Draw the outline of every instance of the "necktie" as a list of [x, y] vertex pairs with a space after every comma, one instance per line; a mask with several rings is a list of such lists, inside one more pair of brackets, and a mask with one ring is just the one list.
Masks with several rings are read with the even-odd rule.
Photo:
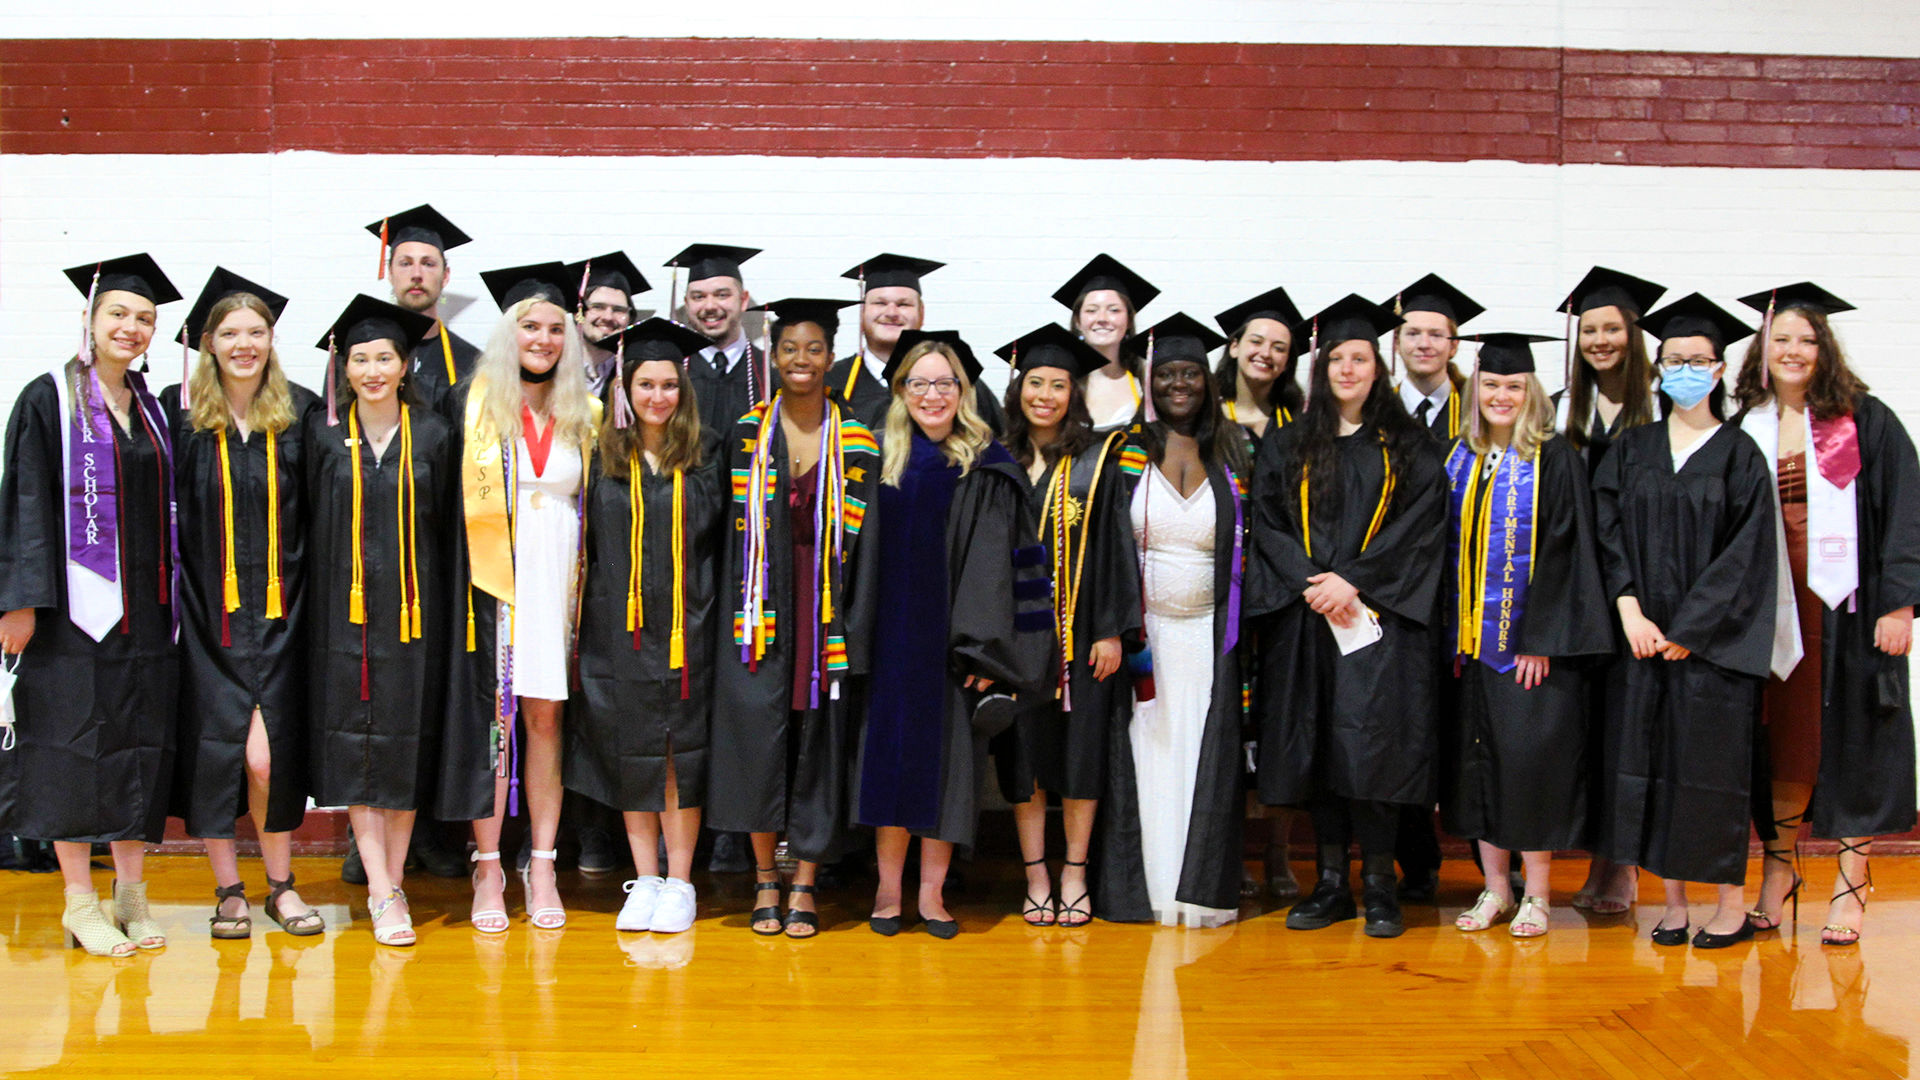
[[1420, 403], [1416, 411], [1416, 417], [1418, 421], [1423, 427], [1429, 425], [1429, 418], [1432, 411], [1432, 403], [1431, 399], [1423, 399]]

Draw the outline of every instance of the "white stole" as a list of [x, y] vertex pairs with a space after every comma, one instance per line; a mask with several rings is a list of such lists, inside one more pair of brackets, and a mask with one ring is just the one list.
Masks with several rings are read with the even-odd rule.
[[[1857, 507], [1853, 482], [1843, 489], [1832, 484], [1818, 467], [1816, 444], [1812, 432], [1810, 414], [1803, 412], [1807, 466], [1805, 470], [1808, 512], [1807, 569], [1809, 588], [1832, 610], [1855, 593], [1859, 584]], [[1741, 425], [1763, 452], [1775, 480], [1776, 518], [1778, 514], [1777, 478], [1779, 435], [1779, 414], [1776, 401], [1749, 410]], [[1779, 654], [1779, 637], [1790, 633], [1796, 652], [1799, 648], [1800, 632], [1793, 592], [1783, 526], [1777, 533], [1780, 592], [1776, 614], [1776, 659]], [[1785, 674], [1776, 667], [1776, 674], [1785, 679]]]

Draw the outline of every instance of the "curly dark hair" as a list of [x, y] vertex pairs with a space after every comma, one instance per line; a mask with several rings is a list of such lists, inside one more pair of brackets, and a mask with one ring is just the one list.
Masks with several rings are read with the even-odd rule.
[[[1818, 348], [1818, 357], [1808, 390], [1807, 403], [1814, 415], [1829, 418], [1851, 415], [1857, 398], [1869, 390], [1869, 386], [1851, 370], [1839, 341], [1824, 312], [1800, 305], [1785, 305], [1776, 309], [1774, 318], [1790, 312], [1806, 318], [1813, 331]], [[1753, 408], [1773, 400], [1772, 390], [1761, 385], [1761, 366], [1765, 361], [1767, 343], [1757, 334], [1749, 345], [1736, 381], [1735, 394], [1742, 408]]]
[[[1068, 407], [1056, 439], [1044, 449], [1043, 456], [1049, 466], [1062, 457], [1074, 457], [1093, 442], [1094, 430], [1079, 379], [1069, 379], [1070, 394]], [[1024, 469], [1033, 465], [1033, 449], [1030, 437], [1031, 426], [1020, 404], [1020, 387], [1025, 375], [1016, 370], [1009, 380], [1003, 399], [1005, 437], [1002, 443]]]
[[[1341, 415], [1328, 375], [1332, 352], [1339, 342], [1325, 342], [1317, 349], [1311, 371], [1305, 410], [1292, 425], [1301, 428], [1297, 457], [1298, 464], [1289, 481], [1297, 485], [1304, 476], [1322, 481], [1315, 488], [1338, 500], [1340, 485], [1330, 482]], [[1376, 342], [1368, 341], [1375, 362], [1376, 376], [1361, 410], [1361, 426], [1377, 431], [1386, 446], [1389, 464], [1396, 472], [1404, 474], [1415, 455], [1424, 451], [1430, 436], [1404, 408], [1387, 374]], [[1398, 503], [1404, 493], [1397, 489], [1393, 500]]]

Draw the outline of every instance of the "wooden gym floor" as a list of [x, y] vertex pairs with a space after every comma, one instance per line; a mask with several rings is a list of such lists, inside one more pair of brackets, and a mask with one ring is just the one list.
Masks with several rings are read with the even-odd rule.
[[[964, 934], [944, 943], [915, 928], [886, 940], [866, 930], [870, 882], [825, 898], [825, 932], [810, 942], [760, 938], [748, 932], [746, 876], [699, 877], [701, 917], [692, 932], [668, 938], [614, 932], [620, 879], [561, 876], [572, 919], [564, 931], [532, 931], [510, 886], [515, 926], [495, 939], [469, 929], [465, 882], [410, 878], [420, 944], [402, 951], [373, 944], [362, 890], [341, 885], [334, 860], [300, 859], [297, 873], [331, 925], [323, 938], [292, 939], [263, 919], [259, 862], [242, 861], [256, 892], [252, 941], [210, 941], [211, 874], [197, 857], [150, 858], [151, 897], [171, 939], [165, 951], [114, 961], [63, 949], [57, 875], [0, 874], [0, 1075], [249, 1078], [727, 1077], [733, 1080], [870, 1077], [1452, 1077], [1905, 1077], [1920, 1024], [1920, 858], [1880, 858], [1864, 941], [1852, 950], [1819, 946], [1825, 902], [1804, 903], [1797, 930], [1714, 953], [1651, 946], [1658, 885], [1645, 881], [1638, 915], [1592, 918], [1564, 904], [1585, 871], [1577, 859], [1556, 866], [1551, 934], [1516, 943], [1502, 927], [1468, 936], [1450, 924], [1479, 888], [1470, 862], [1447, 863], [1439, 908], [1408, 907], [1409, 933], [1394, 942], [1365, 939], [1357, 921], [1312, 933], [1286, 931], [1280, 910], [1249, 904], [1235, 926], [1202, 931], [1100, 923], [1083, 930], [1031, 929], [1016, 919], [1017, 867], [1000, 861], [970, 868], [971, 888], [953, 899]], [[1809, 860], [1811, 896], [1827, 896], [1833, 861]], [[1695, 890], [1695, 921], [1711, 910], [1707, 889]]]

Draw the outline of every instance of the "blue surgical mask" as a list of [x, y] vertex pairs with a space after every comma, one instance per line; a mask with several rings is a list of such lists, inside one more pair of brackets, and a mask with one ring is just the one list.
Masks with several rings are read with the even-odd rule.
[[1688, 366], [1676, 371], [1663, 373], [1660, 388], [1673, 402], [1676, 407], [1683, 410], [1691, 408], [1707, 397], [1717, 382], [1711, 373]]

